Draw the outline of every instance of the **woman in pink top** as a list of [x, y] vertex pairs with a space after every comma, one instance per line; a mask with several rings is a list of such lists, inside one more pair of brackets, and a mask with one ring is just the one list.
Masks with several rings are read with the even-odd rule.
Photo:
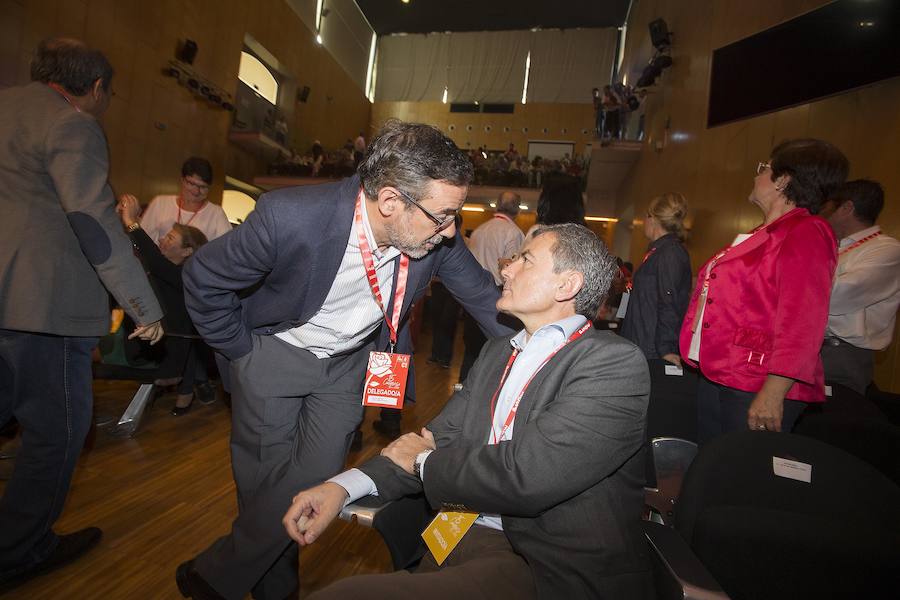
[[815, 215], [830, 193], [847, 178], [848, 160], [837, 148], [821, 140], [800, 139], [783, 142], [774, 148], [768, 161], [759, 163], [750, 200], [762, 210], [765, 222], [748, 234], [739, 234], [732, 245], [716, 253], [699, 271], [697, 286], [692, 295], [680, 333], [681, 356], [690, 364], [699, 368], [702, 374], [698, 388], [698, 436], [701, 443], [728, 431], [749, 429], [756, 430], [789, 431], [807, 403], [824, 402], [824, 377], [819, 353], [826, 325], [832, 279], [836, 264], [836, 239], [827, 221]]

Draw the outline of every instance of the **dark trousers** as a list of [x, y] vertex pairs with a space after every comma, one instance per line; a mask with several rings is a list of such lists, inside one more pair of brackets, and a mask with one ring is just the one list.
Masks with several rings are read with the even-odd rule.
[[[700, 375], [697, 388], [698, 442], [701, 446], [719, 435], [733, 431], [744, 431], [749, 429], [747, 423], [749, 407], [757, 393], [743, 391], [714, 383]], [[794, 424], [806, 407], [804, 402], [785, 399], [782, 422], [782, 432], [790, 432], [793, 428]]]
[[532, 572], [525, 560], [513, 550], [503, 532], [476, 525], [472, 527], [440, 567], [430, 553], [426, 554], [421, 563], [414, 573], [402, 570], [387, 574], [363, 575], [343, 579], [310, 596], [310, 600], [343, 600], [353, 598], [396, 600], [420, 600], [427, 598], [440, 600], [513, 598], [526, 600], [537, 597]]
[[854, 391], [860, 395], [865, 396], [867, 388], [873, 379], [874, 369], [874, 353], [871, 349], [860, 348], [836, 338], [826, 338], [821, 349], [820, 355], [823, 362], [826, 383], [830, 385], [841, 385]]
[[51, 528], [62, 511], [73, 472], [91, 424], [93, 399], [92, 393], [91, 353], [99, 338], [65, 337], [0, 329], [0, 427], [14, 416], [22, 428], [22, 445], [17, 455], [15, 468], [0, 502], [0, 576], [11, 574], [42, 561], [53, 551], [59, 540]]
[[469, 371], [478, 357], [483, 346], [486, 342], [486, 338], [482, 331], [478, 325], [476, 320], [465, 312], [464, 321], [463, 339], [464, 343], [464, 355], [460, 371], [459, 381], [464, 383], [467, 377]]
[[365, 369], [372, 344], [347, 355], [323, 359], [271, 336], [254, 336], [252, 352], [230, 363], [232, 396], [232, 467], [238, 494], [239, 515], [232, 525], [231, 533], [219, 539], [196, 558], [195, 565], [200, 574], [225, 598], [239, 600], [250, 591], [257, 600], [282, 600], [297, 589], [298, 547], [287, 535], [280, 522], [293, 496], [300, 491], [322, 482], [342, 470], [353, 432], [364, 416], [361, 401]]
[[440, 282], [434, 281], [432, 285], [431, 305], [432, 343], [431, 358], [442, 364], [448, 365], [453, 357], [454, 341], [459, 314], [459, 305], [444, 285]]

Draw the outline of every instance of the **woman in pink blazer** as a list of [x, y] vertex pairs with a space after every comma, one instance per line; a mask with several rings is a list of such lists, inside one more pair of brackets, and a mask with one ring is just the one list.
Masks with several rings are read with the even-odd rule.
[[716, 253], [699, 271], [697, 286], [692, 295], [680, 333], [680, 355], [703, 373], [698, 386], [698, 436], [701, 444], [724, 432], [747, 429], [756, 430], [789, 431], [807, 403], [824, 402], [824, 376], [819, 354], [827, 320], [830, 293], [836, 262], [836, 238], [825, 220], [815, 215], [831, 191], [847, 178], [848, 160], [837, 148], [821, 140], [802, 139], [783, 142], [774, 148], [769, 161], [759, 163], [750, 200], [764, 212], [764, 223], [748, 234], [739, 234], [733, 244]]

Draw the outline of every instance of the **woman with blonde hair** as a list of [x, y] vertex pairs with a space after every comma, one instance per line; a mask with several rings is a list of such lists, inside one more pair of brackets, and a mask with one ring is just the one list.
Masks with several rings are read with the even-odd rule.
[[665, 362], [680, 366], [681, 362], [678, 346], [680, 328], [689, 301], [691, 289], [691, 269], [689, 256], [683, 244], [686, 234], [684, 223], [688, 208], [683, 194], [671, 192], [656, 197], [651, 200], [643, 226], [644, 233], [650, 242], [648, 249], [634, 274], [633, 285], [622, 329], [622, 335], [640, 347], [649, 361], [652, 373], [655, 365], [660, 371], [664, 370]]

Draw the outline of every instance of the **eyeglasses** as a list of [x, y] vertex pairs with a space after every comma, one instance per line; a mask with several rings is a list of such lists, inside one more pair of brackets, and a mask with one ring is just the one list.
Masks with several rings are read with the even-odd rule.
[[199, 192], [209, 192], [209, 185], [204, 183], [200, 184], [193, 181], [187, 178], [182, 178], [184, 183]]
[[762, 173], [766, 170], [772, 169], [771, 168], [771, 163], [769, 162], [759, 162], [757, 166], [756, 172], [757, 174], [758, 175]]
[[436, 231], [444, 230], [452, 224], [459, 213], [459, 211], [455, 211], [454, 213], [447, 215], [442, 219], [424, 207], [417, 201], [409, 195], [398, 189], [399, 194], [404, 198], [420, 209], [436, 226]]

